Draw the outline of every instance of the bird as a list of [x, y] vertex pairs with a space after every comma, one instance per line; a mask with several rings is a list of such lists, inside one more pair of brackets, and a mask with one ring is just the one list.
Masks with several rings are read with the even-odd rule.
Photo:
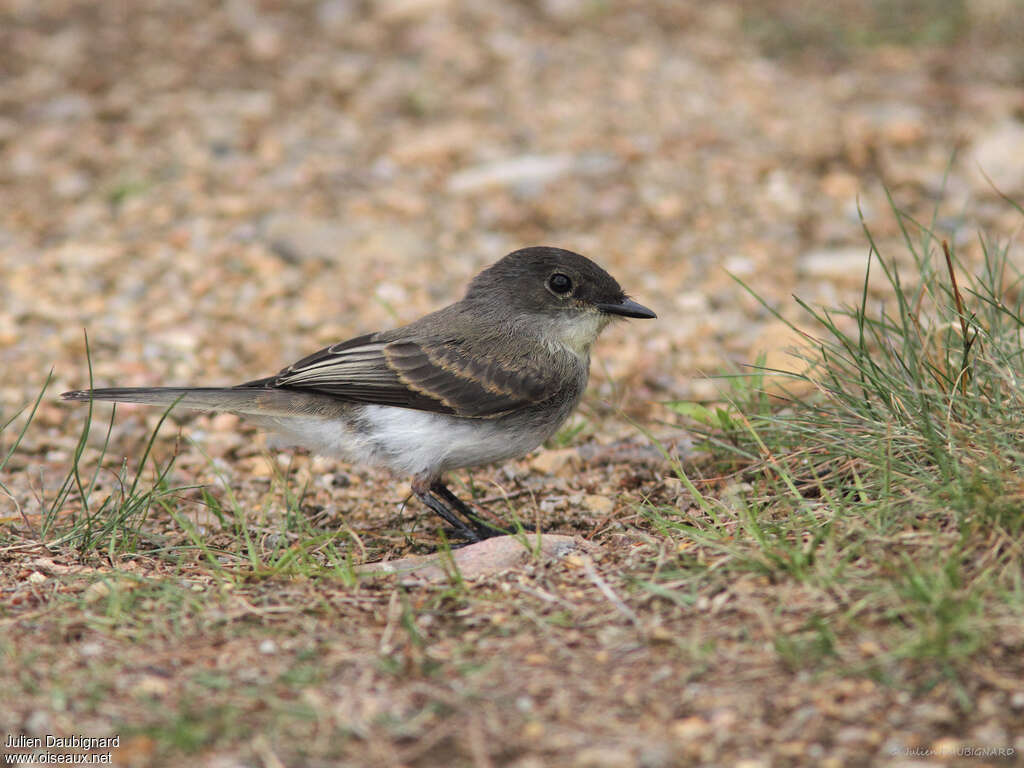
[[384, 467], [399, 475], [412, 476], [411, 491], [468, 543], [508, 532], [486, 523], [445, 485], [446, 472], [521, 458], [553, 435], [579, 403], [588, 381], [591, 345], [614, 318], [655, 319], [656, 313], [630, 298], [607, 271], [578, 253], [546, 245], [516, 249], [472, 278], [462, 299], [399, 328], [361, 335], [321, 349], [267, 377], [227, 387], [112, 387], [63, 392], [63, 400], [128, 402], [205, 411], [230, 412], [274, 433], [286, 443], [351, 462]]

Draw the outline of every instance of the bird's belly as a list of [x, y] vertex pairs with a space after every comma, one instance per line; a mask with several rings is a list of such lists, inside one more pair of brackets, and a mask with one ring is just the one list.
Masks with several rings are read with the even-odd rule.
[[450, 470], [499, 462], [525, 455], [553, 434], [577, 404], [586, 379], [577, 387], [569, 388], [561, 397], [493, 419], [474, 419], [392, 406], [328, 403], [322, 408], [312, 407], [283, 416], [264, 416], [255, 422], [276, 433], [278, 443], [304, 446], [318, 453], [352, 462], [386, 467], [399, 474], [437, 476]]
[[469, 419], [415, 410], [383, 406], [366, 406], [361, 416], [371, 427], [375, 458], [396, 471], [409, 474], [439, 474], [450, 470], [498, 462], [522, 456], [540, 444], [558, 427], [563, 418], [549, 418], [541, 422], [524, 413], [493, 419]]

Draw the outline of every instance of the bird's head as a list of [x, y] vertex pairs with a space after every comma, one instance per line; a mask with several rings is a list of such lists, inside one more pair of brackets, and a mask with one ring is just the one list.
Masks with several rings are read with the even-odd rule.
[[475, 277], [469, 286], [464, 301], [477, 306], [485, 306], [504, 315], [511, 313], [518, 325], [528, 327], [547, 342], [563, 345], [578, 354], [586, 354], [599, 333], [613, 318], [656, 318], [655, 312], [629, 298], [611, 275], [592, 261], [577, 253], [553, 247], [537, 246], [514, 251]]

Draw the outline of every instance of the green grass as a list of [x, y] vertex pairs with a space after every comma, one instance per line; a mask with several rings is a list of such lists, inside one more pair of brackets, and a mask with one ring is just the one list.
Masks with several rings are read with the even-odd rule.
[[[132, 471], [126, 458], [111, 469], [109, 448], [118, 408], [113, 407], [95, 455], [88, 455], [95, 423], [93, 405], [90, 400], [70, 463], [60, 483], [52, 492], [41, 491], [39, 524], [29, 524], [40, 544], [53, 552], [72, 551], [83, 562], [98, 555], [113, 560], [127, 556], [144, 555], [177, 564], [203, 559], [210, 573], [229, 580], [296, 575], [329, 575], [351, 585], [355, 580], [349, 535], [343, 530], [316, 528], [303, 510], [305, 488], [294, 489], [292, 479], [274, 463], [272, 491], [266, 503], [276, 507], [272, 515], [266, 507], [258, 515], [244, 509], [214, 461], [207, 456], [208, 465], [223, 491], [223, 499], [209, 487], [172, 482], [173, 470], [179, 447], [176, 439], [171, 455], [161, 462], [153, 449], [172, 409], [166, 410], [135, 453], [139, 457]], [[194, 490], [200, 494], [199, 504], [215, 517], [230, 541], [228, 547], [212, 545], [183, 512], [181, 494]], [[49, 377], [33, 403], [12, 416], [0, 430], [0, 434], [24, 413], [24, 423], [0, 461], [0, 473], [18, 449], [50, 385]], [[171, 537], [147, 524], [154, 513], [178, 527]], [[11, 492], [0, 480], [0, 490], [13, 499]], [[202, 446], [190, 441], [191, 447], [202, 454]], [[91, 385], [91, 361], [86, 343]]]
[[[688, 548], [662, 576], [684, 590], [730, 578], [730, 573], [755, 572], [774, 582], [795, 582], [829, 609], [776, 636], [775, 650], [787, 665], [811, 668], [833, 663], [850, 672], [871, 670], [886, 681], [932, 685], [939, 679], [960, 680], [976, 657], [991, 653], [1003, 638], [999, 626], [1007, 619], [1019, 629], [1024, 610], [1020, 572], [1024, 510], [1024, 283], [1005, 246], [982, 240], [984, 261], [974, 274], [929, 229], [898, 213], [906, 252], [894, 256], [881, 253], [866, 228], [871, 257], [858, 305], [826, 310], [800, 302], [807, 318], [817, 329], [791, 371], [756, 369], [752, 375], [732, 377], [721, 406], [676, 403], [673, 408], [694, 422], [711, 457], [704, 474], [731, 478], [724, 488], [700, 482], [691, 468], [675, 467], [697, 500], [692, 512], [652, 506], [646, 512], [664, 535], [692, 542], [694, 551], [709, 553], [701, 563]], [[881, 270], [887, 289], [883, 296], [868, 292], [868, 277], [873, 270]], [[782, 394], [768, 395], [763, 384], [769, 376], [781, 381]]]

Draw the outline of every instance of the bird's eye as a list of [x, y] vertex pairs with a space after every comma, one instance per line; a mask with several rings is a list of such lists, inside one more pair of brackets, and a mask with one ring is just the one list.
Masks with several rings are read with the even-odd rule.
[[571, 292], [573, 287], [572, 281], [567, 275], [560, 273], [556, 273], [551, 275], [548, 281], [549, 288], [555, 293], [561, 295], [565, 295]]

